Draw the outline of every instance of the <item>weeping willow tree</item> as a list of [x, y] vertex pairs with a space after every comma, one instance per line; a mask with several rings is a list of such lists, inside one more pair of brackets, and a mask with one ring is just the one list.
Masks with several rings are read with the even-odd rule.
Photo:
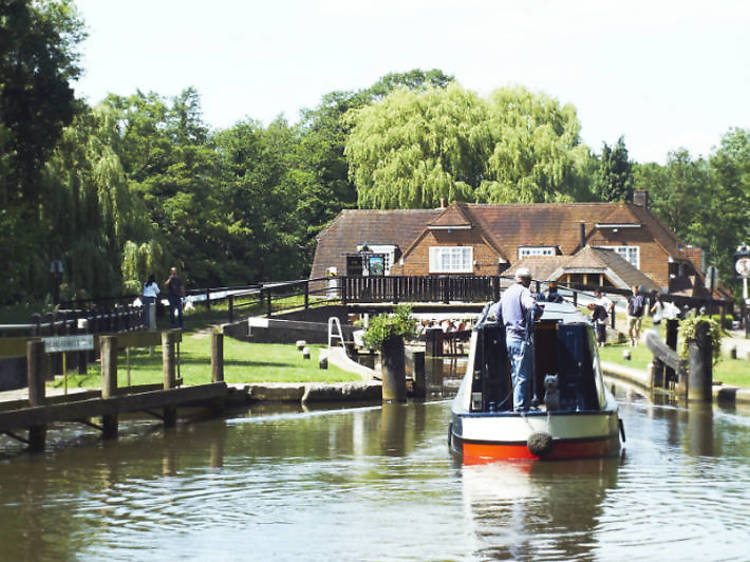
[[[65, 283], [61, 290], [66, 298], [107, 295], [140, 286], [140, 281], [155, 262], [163, 260], [161, 245], [154, 237], [155, 230], [149, 222], [141, 201], [130, 189], [120, 161], [113, 148], [119, 139], [115, 115], [107, 105], [101, 105], [94, 109], [81, 113], [70, 127], [65, 128], [60, 142], [45, 168], [43, 183], [47, 197], [43, 213], [50, 232], [49, 249], [52, 258], [64, 260], [65, 268]], [[132, 252], [131, 246], [138, 248], [137, 252]]]
[[473, 93], [453, 83], [446, 88], [429, 88], [423, 91], [400, 89], [387, 96], [380, 102], [351, 112], [347, 118], [355, 124], [346, 144], [345, 154], [349, 163], [350, 177], [357, 187], [360, 207], [388, 208], [430, 207], [438, 204], [441, 198], [453, 200], [471, 200], [473, 188], [482, 180], [486, 160], [491, 150], [488, 107]]
[[555, 100], [543, 94], [535, 94], [522, 88], [500, 89], [485, 99], [453, 83], [446, 88], [417, 91], [398, 90], [377, 103], [350, 113], [348, 117], [354, 124], [345, 151], [350, 168], [350, 176], [358, 191], [358, 202], [361, 207], [388, 208], [430, 207], [438, 204], [440, 199], [496, 203], [585, 200], [591, 198], [587, 180], [592, 161], [588, 148], [579, 141], [580, 126], [573, 105], [562, 106]]

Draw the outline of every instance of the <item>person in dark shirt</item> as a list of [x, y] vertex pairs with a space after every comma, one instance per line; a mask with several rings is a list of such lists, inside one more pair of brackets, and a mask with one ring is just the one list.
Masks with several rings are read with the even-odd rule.
[[553, 281], [549, 282], [548, 290], [545, 296], [545, 301], [555, 303], [563, 303], [563, 297], [558, 292], [557, 287], [557, 283]]
[[633, 295], [629, 298], [627, 307], [628, 325], [630, 342], [630, 346], [633, 347], [637, 346], [640, 336], [641, 321], [645, 310], [645, 299], [643, 295], [639, 293], [639, 286], [633, 286], [632, 291]]
[[[170, 268], [170, 275], [164, 284], [167, 290], [167, 294], [170, 306], [170, 324], [173, 328], [179, 325], [181, 329], [183, 326], [183, 299], [185, 294], [183, 282], [179, 276], [176, 267]], [[177, 319], [174, 317], [176, 312]]]

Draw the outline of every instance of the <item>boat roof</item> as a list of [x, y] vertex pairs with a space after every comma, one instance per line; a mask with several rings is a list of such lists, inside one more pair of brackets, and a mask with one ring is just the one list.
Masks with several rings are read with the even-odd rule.
[[576, 306], [569, 302], [556, 303], [552, 302], [544, 302], [544, 311], [541, 319], [542, 321], [546, 320], [559, 321], [566, 323], [589, 322], [589, 317], [581, 313]]

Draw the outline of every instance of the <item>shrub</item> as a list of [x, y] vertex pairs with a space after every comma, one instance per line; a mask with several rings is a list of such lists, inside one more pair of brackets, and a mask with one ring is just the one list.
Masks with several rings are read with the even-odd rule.
[[679, 355], [684, 359], [688, 359], [688, 342], [696, 338], [697, 328], [702, 323], [707, 323], [709, 326], [709, 335], [711, 340], [713, 363], [715, 364], [719, 361], [721, 352], [721, 340], [723, 333], [718, 321], [704, 315], [698, 316], [691, 316], [681, 321], [679, 329], [680, 346], [679, 347]]
[[380, 314], [371, 319], [367, 330], [363, 337], [364, 343], [369, 347], [375, 349], [381, 349], [385, 341], [395, 336], [400, 336], [406, 338], [413, 338], [416, 334], [417, 321], [411, 314], [411, 307], [403, 305], [395, 308], [393, 314]]

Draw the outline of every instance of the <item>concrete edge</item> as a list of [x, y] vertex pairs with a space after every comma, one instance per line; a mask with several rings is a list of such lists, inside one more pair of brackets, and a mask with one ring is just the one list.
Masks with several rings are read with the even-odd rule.
[[[643, 389], [650, 391], [653, 385], [648, 373], [639, 369], [632, 368], [609, 362], [601, 362], [601, 367], [604, 374], [613, 378], [620, 379], [633, 384]], [[715, 385], [712, 390], [713, 402], [724, 405], [731, 404], [746, 404], [750, 405], [750, 388], [746, 388], [727, 385]]]
[[246, 388], [249, 401], [300, 402], [298, 403], [315, 402], [365, 401], [380, 401], [382, 397], [382, 384], [377, 381], [361, 382], [325, 383], [254, 383], [235, 385], [234, 388]]
[[359, 375], [364, 382], [379, 380], [380, 376], [376, 371], [360, 364], [348, 357], [344, 348], [340, 347], [329, 347], [327, 350], [327, 356], [329, 363], [345, 371]]

